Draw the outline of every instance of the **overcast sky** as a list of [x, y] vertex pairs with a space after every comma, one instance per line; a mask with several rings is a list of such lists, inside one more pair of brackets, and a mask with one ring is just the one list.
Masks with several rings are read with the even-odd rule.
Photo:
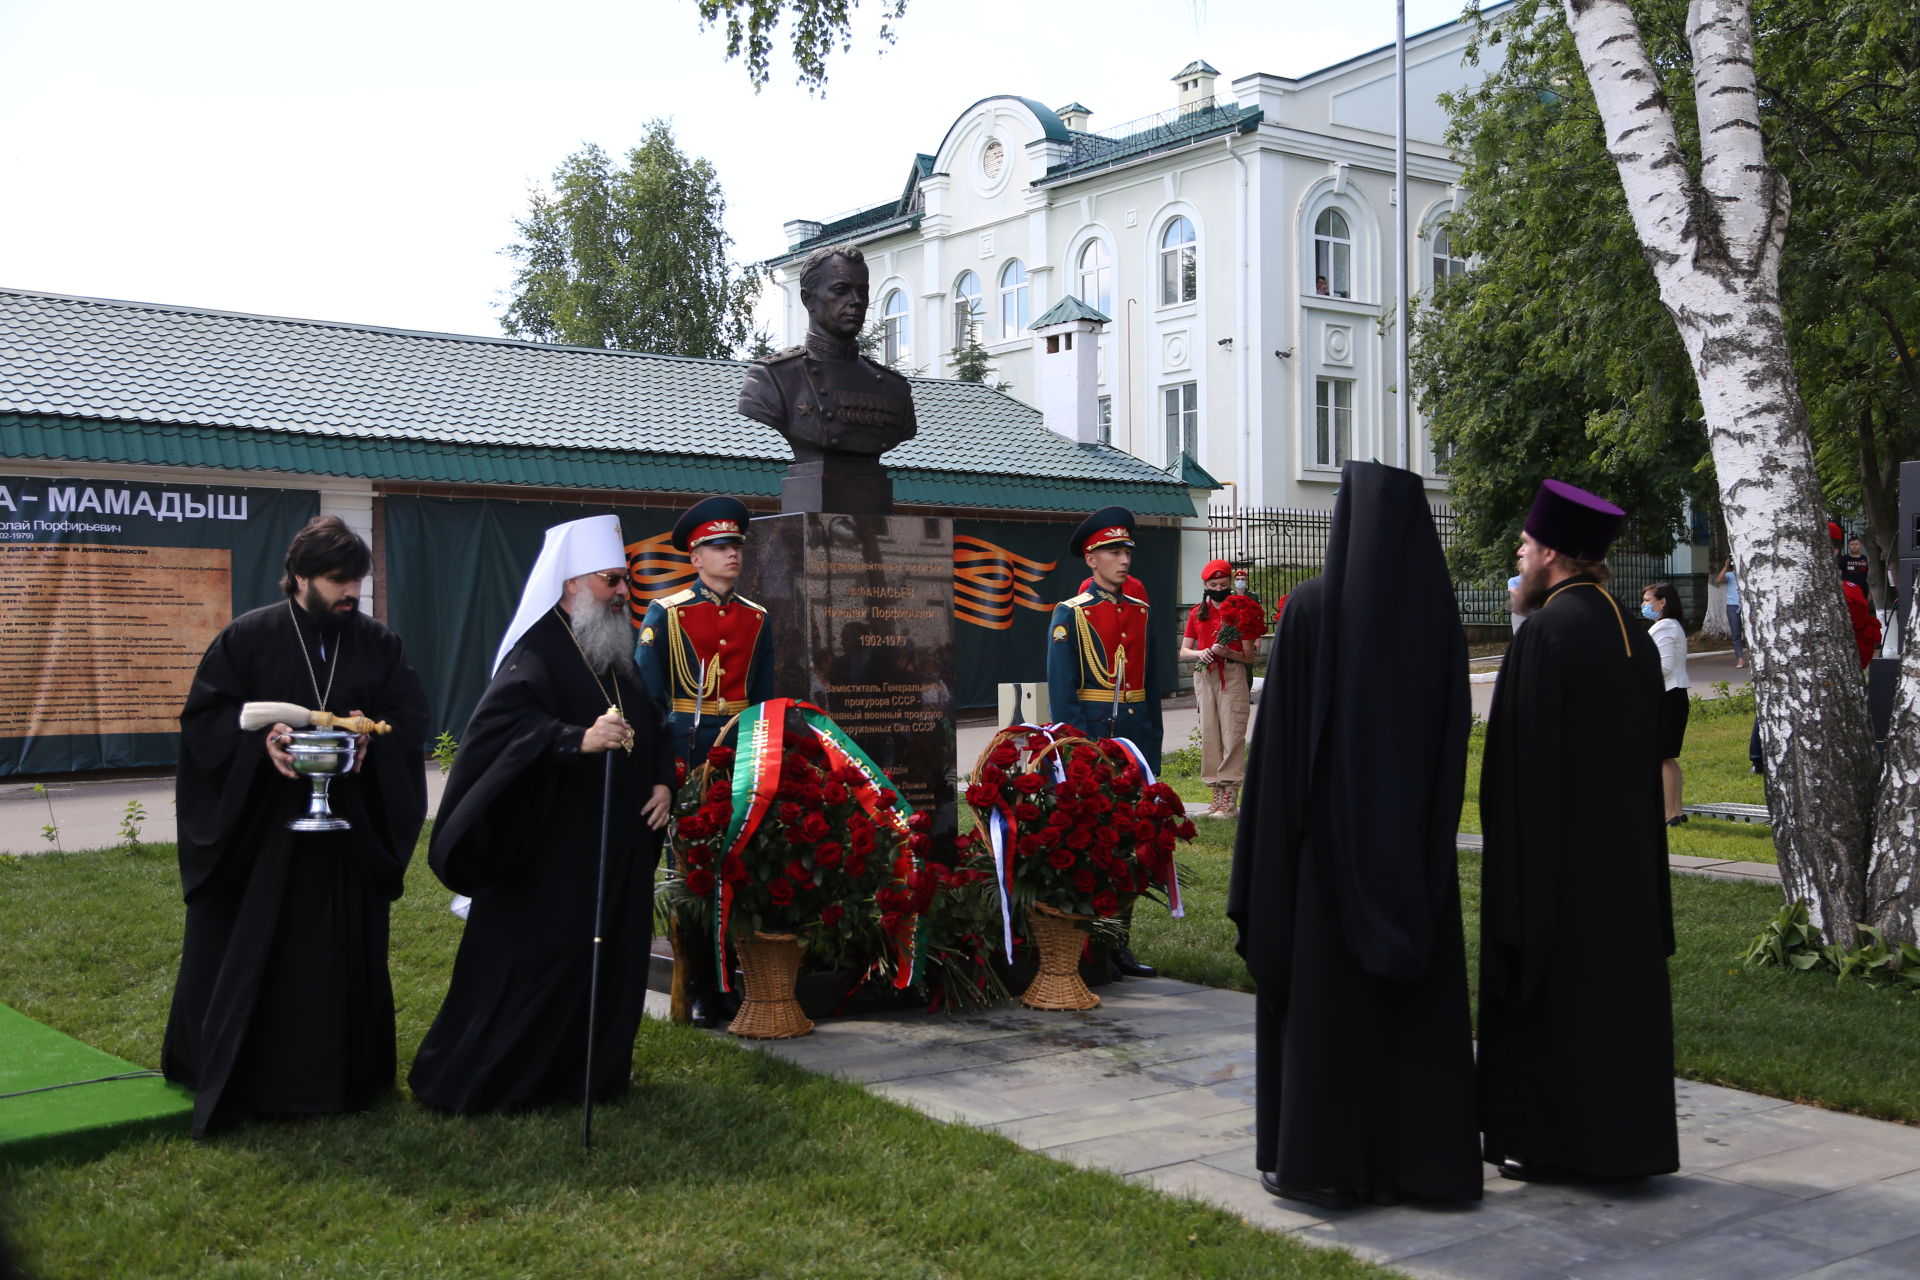
[[[694, 0], [578, 0], [551, 8], [480, 0], [281, 5], [200, 0], [0, 0], [0, 53], [9, 89], [0, 105], [0, 286], [493, 336], [512, 267], [502, 255], [530, 190], [585, 141], [623, 154], [651, 117], [670, 117], [682, 149], [713, 161], [729, 201], [727, 222], [742, 261], [780, 252], [785, 220], [829, 217], [897, 195], [915, 151], [934, 151], [951, 122], [976, 99], [1001, 93], [1090, 106], [1097, 131], [1174, 105], [1173, 73], [1194, 57], [1210, 61], [1229, 80], [1255, 71], [1297, 76], [1393, 41], [1393, 0], [912, 0], [893, 46], [881, 49], [864, 14], [852, 53], [835, 56], [824, 98], [797, 89], [783, 47], [770, 85], [755, 95], [741, 63], [725, 61], [722, 30], [701, 30]], [[1410, 34], [1456, 18], [1462, 0], [1406, 0]]]

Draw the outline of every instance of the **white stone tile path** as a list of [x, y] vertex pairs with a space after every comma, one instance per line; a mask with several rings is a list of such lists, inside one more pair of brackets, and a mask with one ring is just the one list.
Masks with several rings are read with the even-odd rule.
[[1014, 1007], [957, 1017], [900, 1014], [822, 1021], [813, 1035], [792, 1041], [740, 1043], [852, 1081], [937, 1118], [993, 1130], [1032, 1150], [1221, 1205], [1253, 1224], [1351, 1251], [1412, 1276], [1494, 1280], [1820, 1277], [1830, 1280], [1909, 1280], [1920, 1275], [1920, 1129], [1840, 1114], [1711, 1085], [1678, 1082], [1682, 1172], [1621, 1187], [1567, 1187], [1511, 1182], [1489, 1173], [1484, 1202], [1458, 1209], [1409, 1205], [1331, 1213], [1273, 1198], [1261, 1188], [1253, 1162], [1252, 996], [1162, 979], [1124, 981], [1100, 988], [1103, 1005], [1086, 1013], [1041, 1013]]

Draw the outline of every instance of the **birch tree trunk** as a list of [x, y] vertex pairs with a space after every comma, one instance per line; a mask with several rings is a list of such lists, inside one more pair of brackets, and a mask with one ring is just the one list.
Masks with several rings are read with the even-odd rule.
[[[1754, 77], [1750, 11], [1744, 0], [1692, 0], [1688, 16], [1702, 157], [1698, 177], [1692, 173], [1634, 15], [1625, 0], [1563, 0], [1567, 17], [1592, 88], [1640, 241], [1697, 377], [1741, 589], [1779, 861], [1788, 898], [1802, 898], [1833, 941], [1852, 942], [1852, 924], [1867, 918], [1867, 866], [1874, 814], [1876, 768], [1860, 669], [1839, 584], [1826, 548], [1825, 519], [1804, 406], [1789, 357], [1778, 291], [1779, 266], [1790, 204], [1784, 180], [1765, 160]], [[1920, 786], [1904, 790], [1909, 824]], [[1910, 841], [1900, 860], [1910, 881], [1914, 852]]]
[[1707, 577], [1705, 601], [1699, 621], [1700, 634], [1725, 639], [1731, 638], [1726, 616], [1726, 588], [1724, 582], [1713, 582], [1713, 571], [1710, 567]]

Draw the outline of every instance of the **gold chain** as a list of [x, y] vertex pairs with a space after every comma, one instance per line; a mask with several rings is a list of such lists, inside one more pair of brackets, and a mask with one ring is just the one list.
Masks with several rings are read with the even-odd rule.
[[[560, 620], [566, 633], [575, 646], [597, 688], [608, 702], [608, 710], [618, 715], [625, 722], [624, 706], [620, 694], [617, 676], [610, 672], [614, 682], [613, 691], [610, 695], [573, 632], [570, 621], [556, 604], [553, 611]], [[631, 755], [635, 740], [634, 730], [628, 722], [622, 748]]]

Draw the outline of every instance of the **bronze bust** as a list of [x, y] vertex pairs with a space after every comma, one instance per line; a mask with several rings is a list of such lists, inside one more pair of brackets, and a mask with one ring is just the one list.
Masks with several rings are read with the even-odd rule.
[[740, 413], [780, 430], [795, 452], [782, 486], [783, 511], [830, 511], [848, 514], [885, 514], [891, 510], [891, 483], [878, 456], [915, 435], [916, 425], [909, 383], [903, 375], [862, 355], [856, 344], [869, 304], [869, 276], [863, 253], [851, 244], [816, 249], [807, 259], [800, 274], [801, 299], [810, 316], [806, 342], [756, 362], [748, 370], [739, 401]]

